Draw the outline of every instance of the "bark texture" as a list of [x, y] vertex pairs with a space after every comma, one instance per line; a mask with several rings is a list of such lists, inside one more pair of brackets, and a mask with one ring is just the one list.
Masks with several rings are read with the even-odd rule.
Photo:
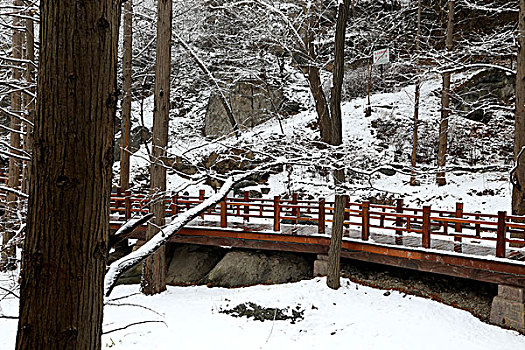
[[[6, 209], [3, 221], [3, 241], [5, 245], [14, 235], [13, 221], [16, 217], [15, 213], [17, 209], [17, 196], [13, 193], [8, 192], [6, 199]], [[9, 158], [8, 178], [7, 186], [11, 188], [18, 188], [20, 184], [20, 175], [22, 167], [22, 162], [18, 159], [13, 157]], [[3, 248], [0, 258], [0, 271], [12, 270], [17, 268], [16, 255], [16, 247]], [[16, 154], [21, 154], [15, 150], [21, 149], [21, 139], [20, 134], [21, 126], [20, 119], [11, 116], [10, 124], [10, 128], [16, 131], [10, 133], [10, 145], [13, 149], [12, 152]], [[12, 57], [17, 60], [22, 60], [24, 35], [20, 30], [14, 29], [12, 37]], [[20, 114], [22, 107], [22, 95], [20, 91], [11, 92], [11, 112], [14, 114]], [[22, 76], [22, 68], [19, 63], [13, 62], [12, 77], [14, 81], [21, 82]], [[13, 17], [13, 27], [19, 27], [23, 26], [23, 21], [18, 17]], [[16, 0], [12, 2], [15, 7], [19, 7], [23, 6], [22, 0]]]
[[40, 33], [40, 48], [37, 107], [34, 136], [34, 151], [32, 164], [27, 232], [24, 248], [21, 282], [20, 309], [16, 348], [21, 350], [74, 349], [92, 350], [101, 348], [103, 305], [103, 284], [108, 248], [109, 220], [109, 199], [112, 173], [114, 124], [116, 105], [116, 68], [120, 2], [115, 0], [86, 1], [63, 1], [41, 0], [40, 5], [41, 14]]
[[[448, 149], [448, 123], [450, 115], [450, 95], [451, 73], [447, 72], [443, 74], [442, 102], [441, 117], [439, 132], [439, 143], [437, 164], [438, 168], [437, 179], [437, 184], [441, 186], [446, 184], [446, 176], [444, 168], [445, 168]], [[448, 52], [452, 51], [454, 42], [453, 40], [454, 32], [454, 10], [455, 0], [449, 0], [448, 9], [448, 15], [446, 39], [446, 47]]]
[[[330, 139], [324, 140], [322, 135], [322, 140], [329, 143], [337, 146], [342, 144], [342, 127], [341, 104], [342, 86], [344, 74], [344, 51], [346, 26], [350, 4], [350, 0], [346, 0], [339, 3], [335, 40], [334, 63], [333, 81], [331, 90], [330, 109]], [[336, 189], [334, 219], [329, 250], [328, 264], [327, 283], [328, 287], [335, 289], [340, 288], [340, 260], [345, 204], [345, 196], [341, 195], [337, 189], [345, 180], [344, 170], [336, 169], [333, 176]]]
[[129, 151], [130, 143], [131, 117], [131, 107], [132, 97], [131, 93], [132, 81], [132, 25], [133, 9], [132, 0], [129, 0], [124, 3], [123, 26], [123, 56], [122, 60], [123, 82], [123, 98], [121, 108], [121, 142], [120, 165], [120, 186], [123, 191], [129, 189], [130, 167], [130, 155]]
[[[152, 160], [150, 174], [151, 178], [150, 189], [151, 201], [150, 210], [155, 216], [147, 226], [146, 239], [149, 239], [159, 232], [158, 227], [164, 226], [165, 208], [164, 198], [166, 190], [166, 169], [164, 165], [168, 136], [168, 131], [170, 87], [171, 37], [172, 15], [172, 0], [158, 0], [158, 9], [157, 38], [154, 98], [155, 100], [153, 125]], [[166, 270], [165, 247], [163, 246], [154, 254], [145, 261], [143, 269], [141, 288], [144, 294], [152, 295], [166, 290]]]
[[523, 154], [518, 158], [518, 156], [525, 146], [525, 0], [520, 0], [520, 8], [518, 32], [518, 45], [517, 68], [516, 91], [515, 131], [514, 154], [517, 168], [514, 174], [514, 183], [512, 197], [512, 210], [514, 215], [525, 215], [525, 162]]

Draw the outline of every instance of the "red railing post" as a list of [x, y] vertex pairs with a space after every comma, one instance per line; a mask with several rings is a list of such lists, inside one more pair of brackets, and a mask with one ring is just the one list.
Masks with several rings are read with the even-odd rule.
[[120, 220], [121, 213], [119, 209], [122, 207], [121, 198], [124, 195], [122, 191], [122, 188], [118, 187], [116, 189], [116, 199], [115, 206], [117, 215], [119, 218]]
[[[199, 199], [200, 203], [204, 202], [205, 196], [205, 191], [206, 190], [203, 189], [199, 190]], [[201, 217], [204, 221], [204, 215], [205, 215], [204, 211], [201, 215]]]
[[[249, 205], [245, 205], [244, 208], [244, 212], [246, 221], [249, 221], [249, 217], [250, 207]], [[244, 191], [244, 201], [245, 203], [249, 203], [249, 191]]]
[[279, 196], [275, 196], [274, 199], [274, 231], [280, 231], [280, 198]]
[[[292, 206], [291, 216], [295, 217], [299, 216], [297, 215], [298, 211], [298, 208], [296, 207], [298, 202], [298, 195], [297, 193], [293, 193], [292, 196], [291, 204]], [[295, 219], [295, 224], [297, 224], [297, 219]]]
[[318, 213], [318, 233], [321, 234], [325, 234], [325, 198], [320, 198], [319, 202]]
[[[475, 226], [476, 233], [476, 237], [479, 238], [481, 237], [481, 225], [478, 223], [476, 223]], [[475, 218], [476, 221], [479, 221], [480, 220], [480, 216], [478, 215], [476, 215]]]
[[[457, 252], [462, 252], [462, 245], [461, 247], [462, 238], [460, 237], [455, 236], [454, 239], [455, 244], [454, 245], [454, 251]], [[456, 205], [455, 217], [458, 218], [462, 218], [463, 212], [463, 203], [462, 203], [457, 202]], [[455, 223], [455, 232], [458, 233], [462, 233], [462, 227], [461, 223]]]
[[[403, 213], [403, 207], [404, 201], [402, 198], [398, 198], [396, 202], [396, 213], [399, 214]], [[399, 216], [397, 216], [395, 220], [395, 223], [396, 227], [401, 227], [402, 225], [402, 218]], [[402, 231], [400, 230], [396, 230], [396, 234], [398, 235], [402, 235]]]
[[131, 196], [131, 192], [130, 190], [126, 190], [125, 193], [125, 215], [126, 221], [130, 219], [131, 218], [132, 208]]
[[505, 249], [506, 251], [506, 211], [499, 211], [498, 214], [497, 238], [496, 247], [496, 256], [499, 257], [504, 258], [506, 254]]
[[[378, 225], [382, 228], [384, 228], [384, 224], [385, 218], [384, 214], [380, 214], [380, 225]], [[386, 212], [386, 208], [382, 208], [382, 213], [385, 213]]]
[[227, 203], [226, 205], [227, 198], [224, 199], [224, 200], [220, 202], [220, 227], [222, 228], [226, 228], [227, 226]]
[[366, 201], [362, 203], [362, 240], [368, 241], [369, 240], [370, 230], [369, 232], [370, 226], [370, 213], [369, 215], [370, 201]]
[[[346, 210], [349, 209], [350, 209], [350, 196], [346, 195], [348, 196], [345, 196], [345, 200], [344, 215], [344, 222], [350, 222], [350, 212]], [[343, 225], [345, 228], [349, 228], [351, 224], [347, 223]], [[334, 204], [334, 214], [335, 212], [335, 202]]]
[[422, 244], [423, 248], [429, 248], [431, 247], [430, 226], [430, 222], [431, 206], [423, 206], [422, 230]]
[[[462, 218], [463, 210], [463, 203], [458, 202], [456, 205], [455, 217], [458, 218]], [[462, 232], [462, 228], [461, 223], [455, 223], [455, 231], [460, 233]]]
[[172, 216], [173, 216], [177, 215], [178, 211], [178, 197], [177, 195], [173, 195], [172, 197], [171, 204], [171, 212]]

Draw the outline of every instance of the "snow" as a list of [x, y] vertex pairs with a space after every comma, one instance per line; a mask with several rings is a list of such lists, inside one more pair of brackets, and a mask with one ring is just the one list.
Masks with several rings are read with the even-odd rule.
[[[327, 349], [333, 347], [340, 347], [356, 349], [460, 349], [491, 350], [522, 349], [525, 344], [525, 336], [484, 323], [467, 312], [426, 299], [408, 295], [395, 291], [386, 291], [358, 285], [346, 279], [342, 279], [342, 288], [336, 291], [327, 288], [325, 278], [316, 278], [295, 283], [279, 285], [262, 285], [235, 289], [209, 288], [204, 286], [186, 287], [168, 287], [167, 291], [159, 295], [147, 296], [139, 294], [139, 285], [117, 286], [112, 295], [114, 299], [129, 296], [115, 301], [105, 307], [104, 331], [108, 332], [135, 322], [160, 321], [164, 323], [146, 323], [108, 334], [103, 336], [103, 348], [122, 349], [172, 349], [174, 345], [183, 349]], [[263, 307], [296, 308], [304, 309], [304, 319], [293, 324], [289, 321], [268, 321], [262, 322], [242, 317], [237, 318], [218, 312], [248, 302], [253, 302]], [[0, 320], [0, 349], [15, 348], [16, 320]], [[5, 314], [15, 314], [17, 307], [17, 299], [9, 297], [0, 302]], [[7, 286], [3, 277], [0, 286]]]
[[[364, 168], [381, 164], [397, 163], [410, 165], [406, 155], [410, 153], [412, 123], [414, 103], [413, 99], [415, 86], [410, 84], [398, 91], [372, 94], [371, 99], [373, 110], [371, 117], [364, 117], [364, 109], [367, 103], [367, 97], [353, 99], [342, 104], [344, 142], [347, 164], [356, 168]], [[352, 183], [351, 200], [356, 201], [371, 197], [404, 198], [406, 204], [415, 206], [432, 205], [433, 209], [450, 210], [455, 208], [456, 202], [464, 202], [466, 212], [496, 213], [501, 210], [510, 211], [511, 184], [507, 172], [451, 172], [447, 174], [448, 185], [444, 186], [435, 185], [435, 169], [430, 171], [424, 170], [419, 179], [421, 186], [409, 186], [409, 175], [398, 174], [393, 176], [378, 174], [371, 177], [372, 189], [365, 177]], [[302, 77], [296, 76], [297, 84], [290, 87], [290, 92], [310, 109], [281, 120], [284, 136], [279, 121], [274, 118], [243, 133], [238, 141], [235, 137], [212, 141], [200, 135], [185, 119], [198, 120], [203, 118], [204, 108], [195, 109], [187, 118], [172, 118], [170, 122], [171, 137], [169, 153], [198, 164], [212, 152], [222, 153], [230, 147], [244, 147], [265, 153], [268, 146], [276, 142], [291, 145], [316, 139], [318, 132], [309, 126], [317, 120], [310, 95], [303, 87], [306, 83]], [[276, 195], [284, 195], [296, 191], [303, 192], [315, 198], [324, 197], [330, 200], [334, 195], [331, 176], [301, 166], [287, 165], [283, 173], [271, 175], [267, 184], [252, 186], [244, 190], [258, 190], [269, 187], [270, 192], [263, 196], [271, 198]], [[425, 124], [427, 129], [420, 127], [420, 140], [426, 141], [436, 136], [425, 132], [437, 132], [440, 115], [440, 95], [441, 81], [438, 75], [433, 76], [429, 74], [421, 87], [420, 121]], [[187, 180], [168, 172], [168, 191], [182, 188], [191, 195], [195, 195], [199, 189], [205, 189], [208, 196], [214, 193], [214, 189], [201, 183], [189, 184]], [[451, 140], [457, 138], [460, 145], [468, 134], [455, 136], [455, 129], [478, 130], [484, 126], [454, 115], [450, 120]], [[131, 159], [132, 173], [147, 174], [148, 155], [144, 145]], [[380, 139], [380, 131], [372, 124], [387, 121], [395, 121], [404, 130], [385, 140]], [[481, 165], [509, 165], [496, 149], [489, 158], [480, 156]], [[144, 104], [144, 122], [148, 127], [152, 122], [153, 99], [149, 97]], [[495, 142], [503, 142], [501, 138], [495, 138], [491, 145], [485, 145], [485, 138], [466, 140], [470, 142], [480, 142], [482, 147], [472, 147], [473, 152], [480, 152], [479, 148], [488, 147], [494, 148]], [[465, 163], [465, 159], [456, 159], [450, 155], [450, 164], [475, 167]], [[459, 83], [468, 77], [464, 74], [454, 74], [454, 80]], [[404, 156], [396, 161], [394, 153], [399, 149]], [[484, 191], [490, 191], [493, 195], [480, 195]], [[436, 164], [423, 164], [432, 169]], [[500, 130], [501, 135], [505, 135], [505, 129]], [[138, 110], [138, 102], [133, 106]]]

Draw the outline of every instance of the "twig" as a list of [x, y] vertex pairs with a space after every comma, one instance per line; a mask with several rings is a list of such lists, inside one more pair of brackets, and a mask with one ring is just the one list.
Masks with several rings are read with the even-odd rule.
[[108, 306], [125, 306], [138, 307], [152, 312], [159, 316], [165, 316], [155, 310], [145, 306], [139, 304], [127, 303], [112, 303], [108, 302], [103, 305]]
[[120, 297], [115, 298], [111, 299], [106, 300], [109, 302], [116, 301], [131, 297], [131, 296], [140, 295], [142, 294], [137, 292], [135, 293], [134, 293]]
[[149, 323], [162, 323], [167, 326], [165, 322], [164, 321], [156, 320], [152, 320], [150, 321], [145, 321], [135, 322], [127, 325], [123, 327], [118, 328], [108, 331], [101, 333], [104, 335], [112, 333], [118, 331], [126, 329], [132, 326]]
[[277, 308], [276, 306], [274, 313], [274, 315], [271, 329], [269, 334], [266, 340], [265, 344], [267, 344], [273, 332], [274, 327], [275, 323], [276, 316], [277, 312]]
[[0, 290], [2, 290], [8, 293], [6, 294], [9, 295], [9, 294], [14, 296], [19, 299], [20, 297], [11, 290], [1, 287], [0, 286]]
[[11, 319], [18, 320], [19, 317], [15, 316], [1, 315], [0, 314], [0, 319]]

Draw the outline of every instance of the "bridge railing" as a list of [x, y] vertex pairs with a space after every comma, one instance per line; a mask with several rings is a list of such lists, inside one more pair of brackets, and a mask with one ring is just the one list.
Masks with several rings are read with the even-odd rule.
[[[420, 238], [422, 248], [432, 248], [432, 239], [451, 240], [454, 251], [461, 253], [463, 248], [462, 243], [468, 241], [496, 247], [496, 257], [505, 257], [508, 244], [518, 247], [525, 247], [525, 217], [508, 215], [503, 210], [497, 214], [474, 213], [464, 212], [462, 203], [457, 203], [454, 211], [435, 210], [428, 206], [418, 208], [404, 205], [403, 200], [399, 199], [392, 205], [375, 204], [368, 202], [346, 202], [344, 216], [345, 235], [350, 235], [348, 229], [360, 230], [362, 240], [367, 241], [371, 239], [370, 230], [392, 235], [396, 244], [403, 244], [403, 238], [407, 236]], [[324, 199], [314, 200], [299, 199], [296, 193], [289, 198], [252, 198], [247, 191], [241, 196], [227, 198], [201, 215], [203, 219], [215, 218], [219, 226], [225, 228], [232, 219], [238, 218], [246, 222], [266, 223], [271, 222], [273, 231], [281, 231], [281, 224], [316, 225], [318, 234], [326, 234], [326, 227], [333, 222], [334, 203]], [[123, 219], [128, 219], [137, 212], [148, 212], [148, 195], [117, 191], [112, 196], [112, 213]], [[176, 215], [201, 203], [207, 198], [202, 189], [197, 196], [177, 195], [165, 198], [166, 212], [167, 216]]]

